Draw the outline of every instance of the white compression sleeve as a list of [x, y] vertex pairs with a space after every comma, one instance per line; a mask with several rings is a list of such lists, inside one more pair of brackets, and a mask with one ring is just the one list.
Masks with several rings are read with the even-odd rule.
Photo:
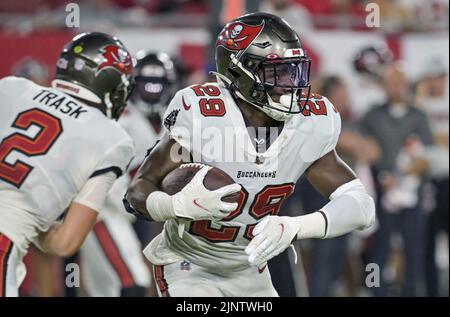
[[323, 238], [325, 234], [326, 228], [326, 219], [324, 215], [320, 212], [315, 212], [306, 215], [295, 217], [300, 224], [298, 233], [297, 234], [297, 239], [316, 238]]
[[77, 196], [75, 197], [74, 202], [82, 204], [90, 208], [100, 212], [105, 200], [108, 193], [117, 177], [114, 172], [107, 172], [109, 173], [102, 174], [89, 179], [82, 188]]
[[360, 180], [356, 179], [340, 186], [330, 195], [330, 202], [319, 211], [306, 215], [293, 218], [299, 222], [299, 230], [297, 234], [297, 239], [314, 238], [331, 238], [342, 235], [357, 229], [363, 229], [371, 226], [375, 220], [375, 208], [373, 200], [367, 193]]
[[368, 194], [359, 178], [339, 186], [330, 196], [330, 202], [321, 209], [326, 217], [327, 225], [324, 238], [330, 238], [342, 235], [350, 232], [356, 229], [360, 230], [365, 229], [373, 225], [375, 221], [375, 205], [373, 200]]

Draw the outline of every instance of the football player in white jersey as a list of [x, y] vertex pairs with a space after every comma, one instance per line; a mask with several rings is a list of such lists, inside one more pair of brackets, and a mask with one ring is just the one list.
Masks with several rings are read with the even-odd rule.
[[[0, 111], [0, 296], [17, 296], [19, 287], [26, 273], [22, 260], [31, 242], [46, 252], [62, 256], [71, 255], [80, 247], [96, 220], [107, 193], [118, 176], [124, 173], [134, 154], [134, 143], [115, 120], [121, 115], [134, 85], [132, 73], [132, 62], [130, 54], [117, 38], [101, 33], [84, 33], [77, 36], [63, 48], [57, 63], [56, 76], [51, 88], [40, 86], [26, 79], [15, 77], [7, 77], [0, 80], [0, 98], [3, 102]], [[57, 221], [67, 209], [64, 221]]]
[[136, 86], [130, 99], [130, 104], [119, 119], [119, 123], [133, 140], [136, 148], [136, 155], [128, 168], [128, 172], [122, 176], [115, 182], [108, 195], [97, 222], [80, 250], [81, 273], [84, 287], [90, 296], [144, 296], [150, 284], [150, 274], [147, 266], [143, 258], [141, 244], [132, 226], [132, 216], [125, 211], [122, 202], [123, 197], [128, 187], [130, 179], [142, 162], [149, 148], [157, 142], [161, 128], [162, 117], [176, 89], [177, 80], [173, 62], [166, 53], [145, 53], [141, 51], [136, 54], [137, 63], [134, 68]]
[[[164, 121], [167, 133], [146, 159], [134, 178], [124, 201], [127, 210], [140, 214], [154, 221], [165, 221], [164, 231], [148, 245], [144, 253], [155, 266], [155, 278], [161, 296], [277, 296], [265, 263], [290, 246], [293, 240], [311, 238], [331, 238], [373, 225], [375, 215], [375, 204], [351, 169], [339, 158], [334, 149], [340, 132], [340, 115], [327, 98], [309, 93], [309, 77], [310, 61], [302, 48], [299, 37], [283, 19], [269, 14], [253, 13], [238, 18], [225, 25], [216, 42], [217, 83], [191, 86], [178, 92], [169, 106]], [[326, 197], [331, 201], [318, 211], [299, 217], [276, 216], [282, 203], [293, 191], [295, 183], [302, 174]], [[161, 191], [160, 183], [167, 173], [181, 165], [185, 156], [193, 162], [205, 164], [181, 191], [171, 196]], [[220, 168], [237, 182], [213, 191], [205, 188], [203, 180], [209, 168], [208, 165]], [[220, 198], [240, 191], [239, 203], [226, 203]]]

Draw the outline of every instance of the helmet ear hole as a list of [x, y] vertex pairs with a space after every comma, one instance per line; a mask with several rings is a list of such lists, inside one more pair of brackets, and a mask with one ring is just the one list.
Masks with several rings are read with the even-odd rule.
[[243, 66], [253, 71], [256, 71], [259, 67], [260, 62], [259, 64], [257, 61], [253, 60], [252, 59], [247, 57], [248, 58], [244, 58], [243, 62]]
[[252, 97], [257, 100], [261, 100], [264, 98], [266, 91], [266, 90], [263, 84], [261, 83], [255, 83], [252, 92]]

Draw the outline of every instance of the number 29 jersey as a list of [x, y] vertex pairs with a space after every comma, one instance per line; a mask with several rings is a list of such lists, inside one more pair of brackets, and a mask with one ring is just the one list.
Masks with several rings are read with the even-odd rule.
[[0, 232], [8, 236], [23, 252], [39, 231], [47, 231], [49, 227], [64, 212], [89, 178], [111, 171], [119, 175], [123, 173], [134, 154], [133, 142], [119, 125], [105, 116], [96, 108], [87, 106], [72, 97], [57, 90], [40, 86], [28, 80], [15, 77], [6, 77], [0, 81]]
[[282, 128], [252, 129], [247, 126], [239, 107], [228, 90], [219, 84], [211, 84], [191, 86], [178, 92], [170, 104], [164, 117], [164, 124], [170, 136], [181, 146], [180, 151], [173, 151], [183, 156], [183, 151], [189, 154], [193, 162], [206, 164], [220, 168], [242, 186], [238, 208], [220, 221], [203, 220], [190, 222], [181, 236], [178, 231], [180, 224], [178, 220], [171, 220], [166, 222], [162, 233], [151, 242], [144, 252], [151, 262], [161, 265], [180, 260], [187, 260], [214, 271], [234, 271], [246, 268], [249, 264], [244, 249], [252, 238], [252, 230], [261, 219], [268, 215], [277, 215], [283, 202], [293, 192], [296, 181], [312, 163], [335, 148], [341, 127], [340, 116], [329, 100], [314, 94], [306, 104], [302, 113], [291, 115]]

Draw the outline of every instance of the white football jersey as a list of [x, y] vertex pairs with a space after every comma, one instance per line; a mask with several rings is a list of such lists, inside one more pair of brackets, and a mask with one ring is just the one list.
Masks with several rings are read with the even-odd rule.
[[0, 230], [24, 251], [39, 231], [46, 231], [53, 222], [59, 218], [89, 178], [110, 171], [119, 175], [123, 173], [134, 155], [133, 142], [117, 122], [109, 119], [96, 108], [87, 106], [70, 96], [52, 88], [43, 87], [23, 78], [9, 77], [0, 80], [0, 98], [2, 102], [0, 109]]
[[164, 117], [164, 123], [170, 136], [190, 153], [193, 161], [218, 167], [232, 177], [234, 181], [242, 185], [241, 197], [238, 209], [221, 221], [191, 221], [180, 239], [178, 231], [179, 224], [177, 220], [166, 221], [163, 233], [154, 239], [144, 252], [152, 263], [162, 265], [183, 259], [219, 272], [241, 270], [249, 265], [244, 249], [251, 239], [254, 226], [266, 215], [277, 215], [283, 202], [294, 190], [295, 184], [299, 178], [312, 163], [335, 148], [340, 131], [341, 123], [340, 116], [332, 104], [324, 97], [312, 95], [302, 114], [294, 114], [285, 122], [281, 132], [276, 128], [266, 130], [249, 131], [242, 113], [228, 90], [218, 83], [192, 86], [179, 91], [172, 101]]

